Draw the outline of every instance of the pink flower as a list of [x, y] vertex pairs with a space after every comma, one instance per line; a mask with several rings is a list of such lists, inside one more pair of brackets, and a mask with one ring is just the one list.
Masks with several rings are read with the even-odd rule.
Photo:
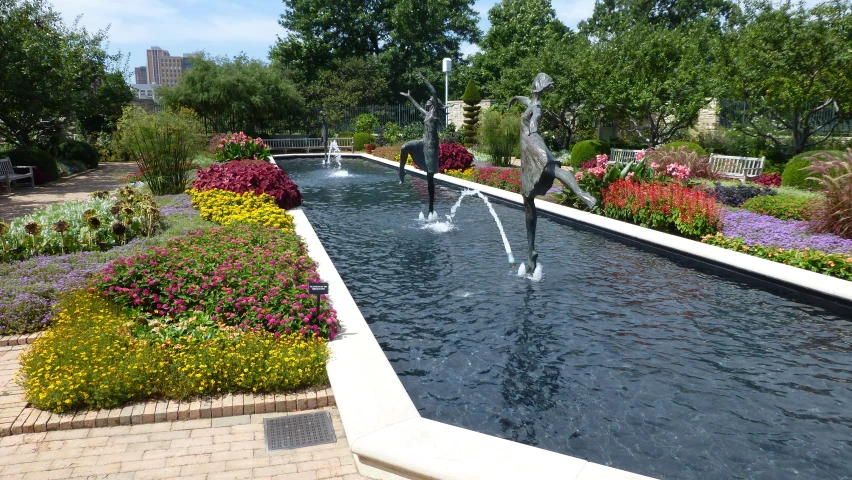
[[629, 172], [626, 177], [626, 180], [630, 181], [631, 180], [632, 180], [634, 176], [634, 172]]
[[641, 162], [644, 158], [646, 154], [645, 150], [637, 152], [636, 151], [635, 158], [637, 162]]

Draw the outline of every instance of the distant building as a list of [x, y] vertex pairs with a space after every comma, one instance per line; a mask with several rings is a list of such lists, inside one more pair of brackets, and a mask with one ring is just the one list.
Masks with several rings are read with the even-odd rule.
[[183, 57], [183, 62], [182, 67], [184, 72], [192, 68], [192, 64], [195, 59], [201, 58], [202, 53], [201, 55], [200, 51], [195, 53], [184, 53], [182, 59]]
[[183, 71], [183, 58], [178, 56], [161, 56], [159, 59], [159, 80], [158, 84], [162, 85], [173, 86], [177, 85], [178, 81], [182, 75]]
[[146, 66], [135, 67], [135, 76], [136, 84], [149, 84], [148, 75], [148, 70]]
[[148, 81], [145, 83], [152, 84], [161, 84], [160, 71], [160, 59], [169, 56], [169, 52], [153, 45], [150, 49], [147, 50], [147, 75]]
[[132, 84], [131, 86], [134, 90], [135, 98], [141, 100], [155, 100], [154, 85], [150, 84]]

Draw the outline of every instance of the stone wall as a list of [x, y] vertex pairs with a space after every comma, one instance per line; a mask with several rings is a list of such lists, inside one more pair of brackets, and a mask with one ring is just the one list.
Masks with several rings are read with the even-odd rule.
[[[463, 110], [464, 102], [460, 100], [448, 101], [449, 117], [449, 121], [455, 125], [457, 129], [461, 128], [464, 122]], [[480, 112], [481, 112], [491, 107], [496, 101], [489, 99], [484, 99], [478, 104], [481, 108]]]

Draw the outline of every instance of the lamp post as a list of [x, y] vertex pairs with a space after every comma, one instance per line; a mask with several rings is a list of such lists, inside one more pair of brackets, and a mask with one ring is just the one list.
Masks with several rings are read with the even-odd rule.
[[448, 58], [444, 58], [442, 61], [442, 70], [445, 75], [445, 116], [445, 126], [449, 124], [449, 116], [448, 93], [448, 75], [451, 70], [452, 59]]

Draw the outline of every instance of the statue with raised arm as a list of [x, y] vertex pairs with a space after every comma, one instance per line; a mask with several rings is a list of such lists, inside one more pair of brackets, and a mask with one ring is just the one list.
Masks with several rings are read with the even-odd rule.
[[438, 130], [444, 107], [431, 83], [418, 71], [418, 75], [429, 90], [431, 97], [426, 104], [426, 108], [421, 107], [408, 92], [400, 94], [409, 100], [424, 116], [424, 135], [422, 140], [416, 140], [405, 143], [401, 148], [399, 172], [400, 184], [405, 179], [405, 166], [408, 156], [411, 156], [415, 165], [426, 172], [429, 196], [429, 215], [434, 212], [434, 174], [438, 172], [439, 158], [439, 143]]
[[509, 106], [516, 102], [522, 103], [528, 107], [521, 116], [520, 135], [521, 171], [522, 194], [524, 199], [529, 258], [528, 271], [533, 272], [536, 267], [538, 254], [535, 250], [535, 235], [537, 219], [537, 212], [534, 200], [536, 195], [544, 195], [552, 186], [556, 178], [571, 190], [591, 209], [598, 203], [594, 197], [580, 188], [572, 174], [561, 168], [561, 163], [554, 158], [539, 133], [539, 128], [543, 114], [540, 96], [554, 89], [553, 79], [544, 73], [539, 73], [534, 79], [531, 91], [531, 98], [523, 96], [516, 96], [509, 101]]
[[321, 139], [324, 151], [324, 163], [329, 163], [329, 148], [328, 141], [329, 135], [327, 123], [325, 117], [324, 111], [320, 111], [321, 119]]

